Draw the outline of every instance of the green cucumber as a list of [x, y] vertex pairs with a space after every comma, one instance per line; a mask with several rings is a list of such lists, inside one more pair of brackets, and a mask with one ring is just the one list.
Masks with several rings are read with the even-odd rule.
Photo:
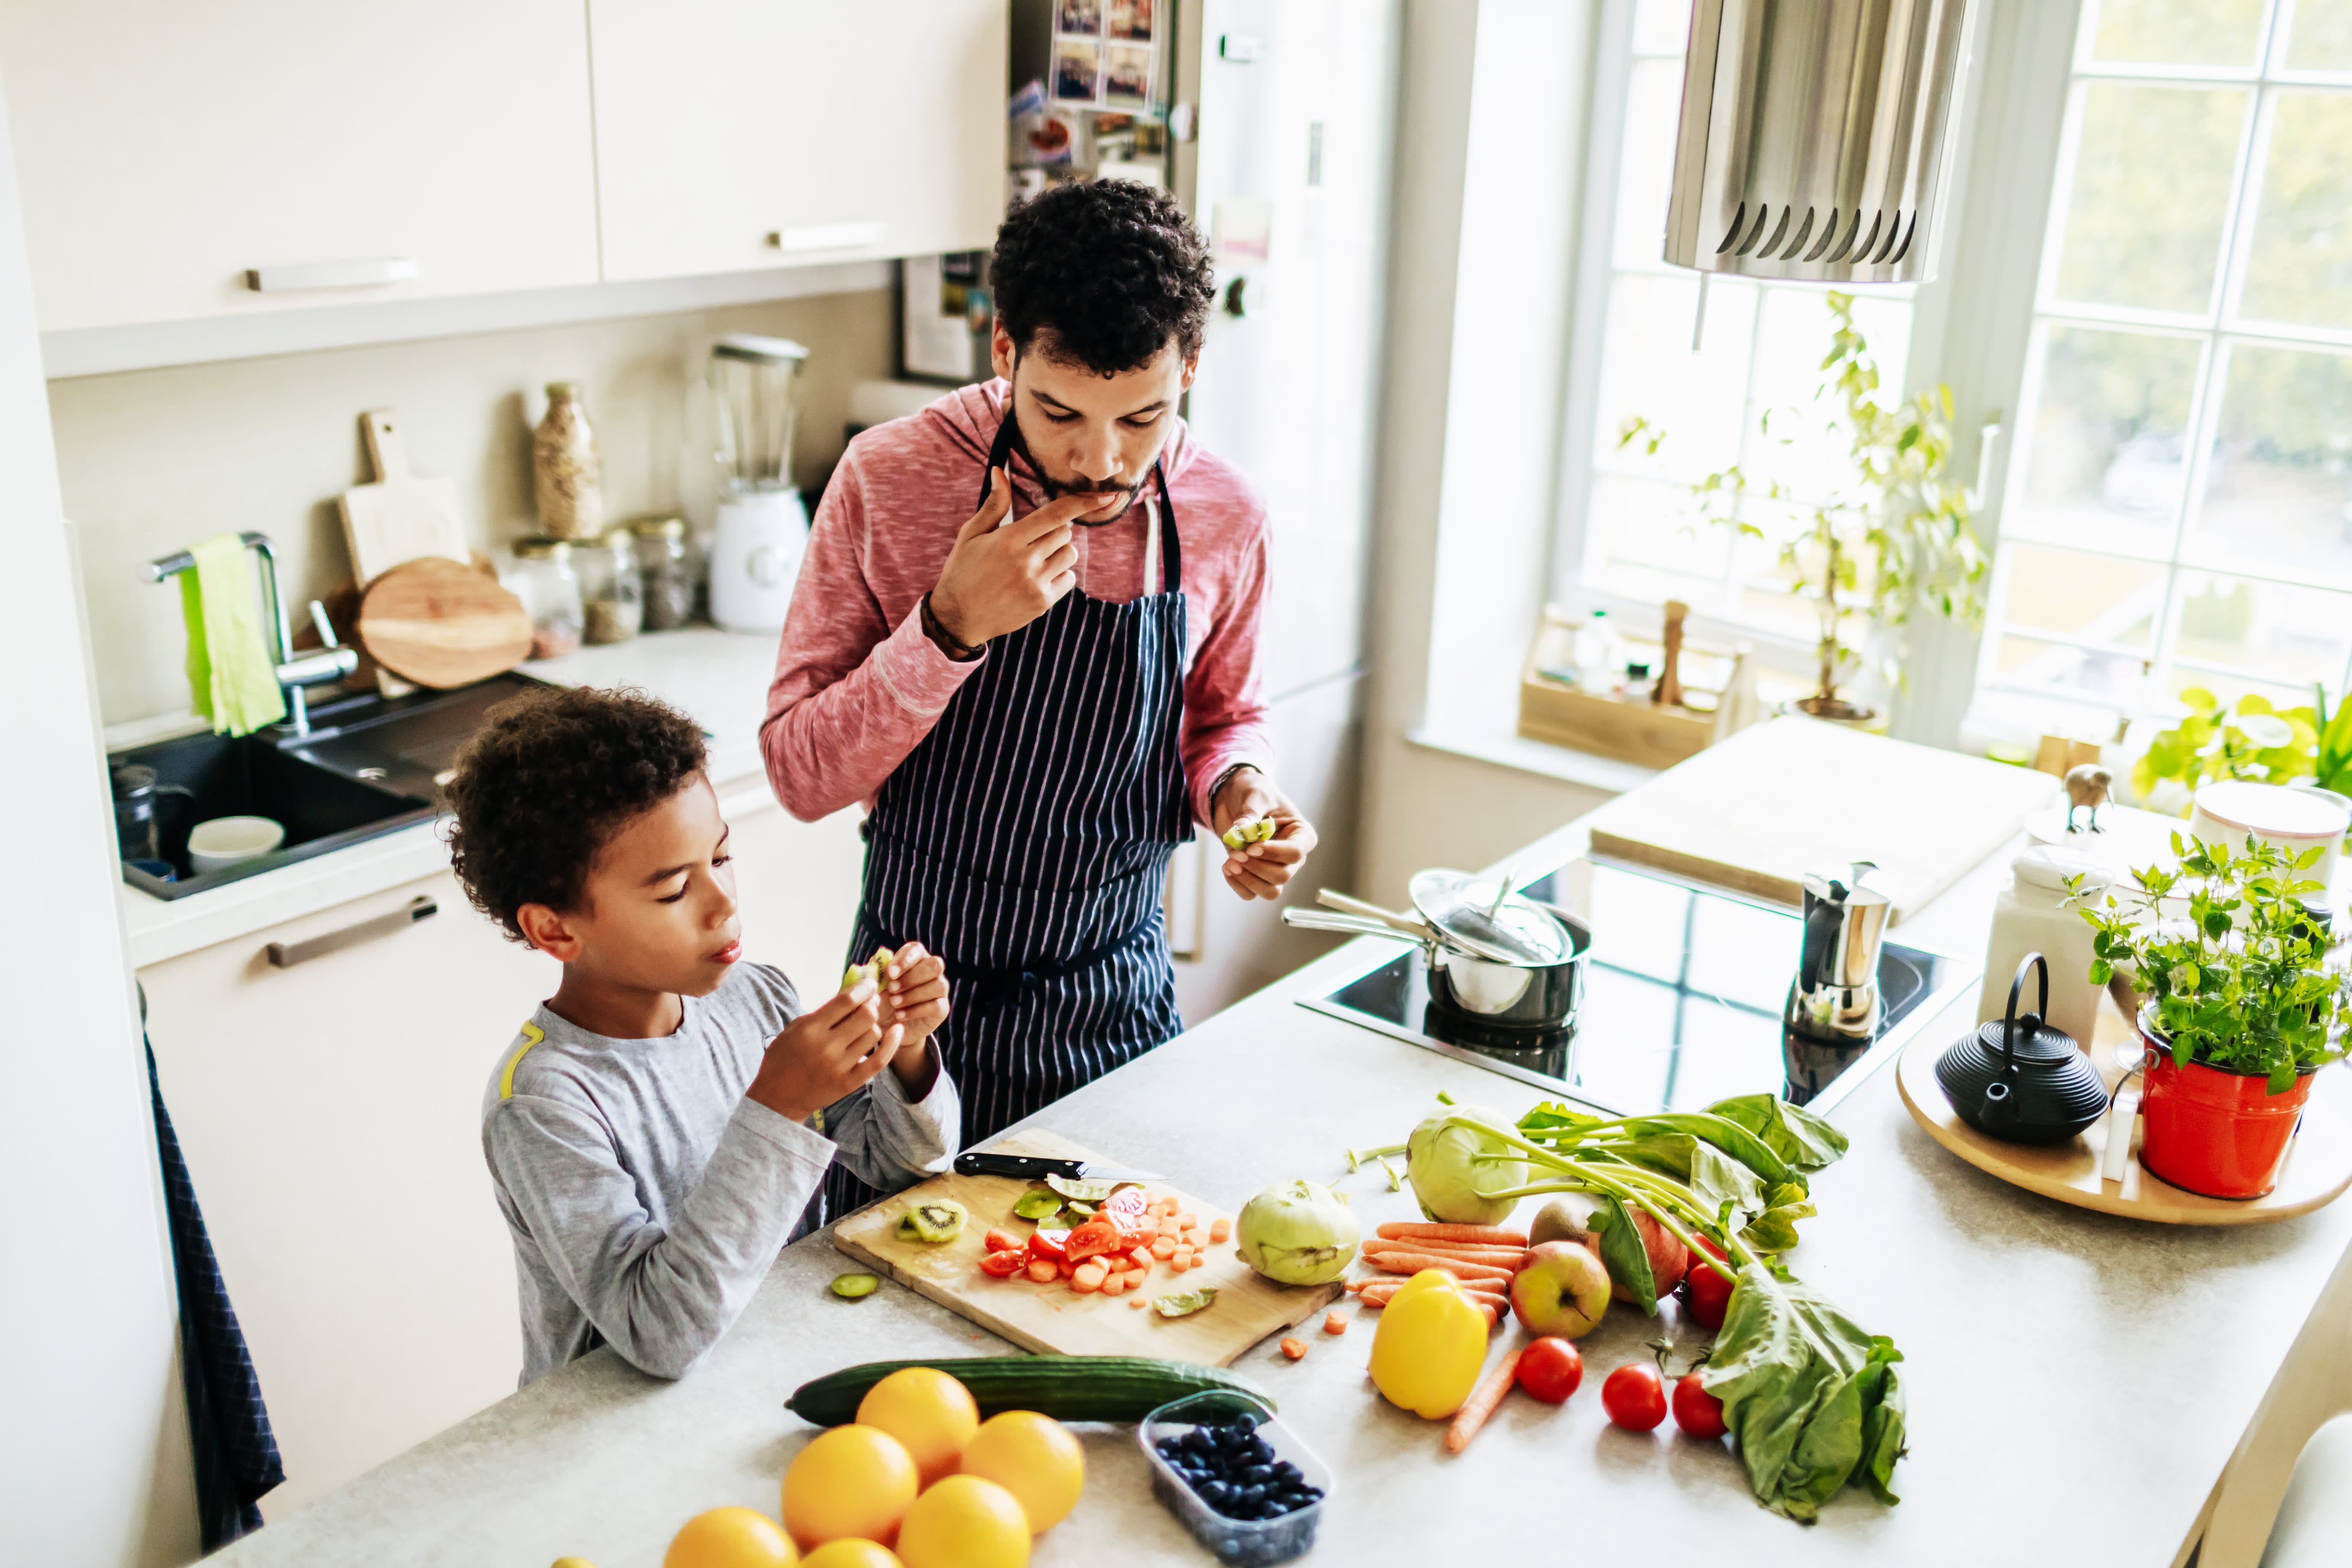
[[803, 1384], [786, 1402], [787, 1408], [815, 1426], [831, 1426], [853, 1422], [865, 1394], [887, 1374], [910, 1365], [932, 1368], [952, 1374], [970, 1391], [983, 1419], [1007, 1410], [1028, 1410], [1066, 1421], [1139, 1422], [1159, 1406], [1196, 1393], [1237, 1391], [1275, 1407], [1273, 1396], [1253, 1380], [1224, 1369], [1150, 1358], [1099, 1356], [1014, 1355], [999, 1357], [879, 1362], [849, 1367]]

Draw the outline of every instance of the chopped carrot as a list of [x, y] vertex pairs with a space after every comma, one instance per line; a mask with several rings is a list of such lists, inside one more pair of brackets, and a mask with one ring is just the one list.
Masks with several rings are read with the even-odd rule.
[[1477, 1242], [1523, 1247], [1527, 1246], [1528, 1238], [1525, 1232], [1497, 1226], [1419, 1222], [1387, 1222], [1377, 1226], [1377, 1235], [1382, 1239], [1429, 1239]]
[[1448, 1453], [1458, 1454], [1465, 1450], [1475, 1434], [1491, 1416], [1511, 1387], [1522, 1350], [1515, 1348], [1503, 1356], [1494, 1371], [1477, 1386], [1467, 1402], [1457, 1412], [1444, 1441]]
[[1107, 1268], [1098, 1261], [1090, 1259], [1076, 1268], [1072, 1277], [1073, 1289], [1082, 1293], [1093, 1291], [1100, 1288], [1108, 1272]]
[[1212, 1222], [1210, 1236], [1211, 1242], [1221, 1243], [1228, 1239], [1231, 1233], [1231, 1219], [1220, 1217]]
[[1135, 1268], [1148, 1270], [1154, 1260], [1152, 1253], [1148, 1246], [1139, 1246], [1126, 1256], [1128, 1264]]
[[1066, 1279], [1073, 1277], [1078, 1263], [1066, 1258], [1058, 1261], [1057, 1267], [1060, 1276]]
[[1051, 1260], [1040, 1258], [1030, 1261], [1026, 1269], [1028, 1277], [1034, 1281], [1042, 1283], [1050, 1282], [1060, 1277], [1060, 1268]]
[[1190, 1268], [1200, 1257], [1199, 1249], [1187, 1245], [1180, 1244], [1175, 1248], [1171, 1261], [1175, 1261], [1181, 1267]]
[[1349, 1321], [1340, 1312], [1335, 1310], [1328, 1313], [1322, 1326], [1324, 1333], [1336, 1336], [1346, 1332]]
[[1192, 1213], [1187, 1212], [1179, 1214], [1179, 1220], [1180, 1227], [1186, 1230], [1196, 1228], [1199, 1223], [1197, 1216]]
[[1160, 1261], [1167, 1261], [1173, 1257], [1178, 1248], [1178, 1245], [1174, 1238], [1163, 1237], [1153, 1242], [1149, 1250], [1150, 1257]]
[[1129, 1300], [1128, 1305], [1132, 1309], [1143, 1309], [1147, 1304], [1146, 1299], [1140, 1294], [1137, 1293]]
[[1306, 1342], [1294, 1337], [1285, 1337], [1279, 1343], [1280, 1352], [1290, 1360], [1297, 1361], [1303, 1359], [1307, 1352], [1308, 1347]]
[[1107, 1296], [1117, 1296], [1124, 1293], [1127, 1289], [1127, 1276], [1123, 1273], [1107, 1274], [1100, 1285], [1101, 1293]]
[[1483, 1280], [1507, 1287], [1514, 1271], [1502, 1268], [1428, 1255], [1407, 1253], [1381, 1253], [1370, 1259], [1387, 1272], [1410, 1275], [1426, 1269], [1438, 1269], [1454, 1275], [1463, 1281]]

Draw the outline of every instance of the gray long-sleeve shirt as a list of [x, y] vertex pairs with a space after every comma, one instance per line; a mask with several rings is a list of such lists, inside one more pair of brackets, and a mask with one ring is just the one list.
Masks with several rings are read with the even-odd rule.
[[961, 1102], [943, 1066], [924, 1100], [911, 1103], [889, 1070], [803, 1125], [744, 1097], [770, 1040], [802, 1012], [793, 988], [779, 970], [745, 963], [707, 998], [686, 997], [681, 1027], [666, 1038], [618, 1039], [588, 1033], [541, 1005], [501, 1058], [483, 1100], [483, 1142], [499, 1205], [516, 1244], [527, 1384], [604, 1342], [645, 1372], [679, 1377], [737, 1319], [785, 1243], [807, 1228], [803, 1215], [835, 1157], [867, 1184], [892, 1190], [947, 1169], [957, 1144]]

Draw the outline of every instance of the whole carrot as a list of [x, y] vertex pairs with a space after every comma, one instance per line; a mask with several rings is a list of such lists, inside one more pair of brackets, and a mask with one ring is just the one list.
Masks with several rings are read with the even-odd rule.
[[1516, 1348], [1507, 1352], [1455, 1415], [1444, 1443], [1448, 1454], [1463, 1453], [1475, 1434], [1496, 1409], [1513, 1384], [1522, 1349]]
[[[1349, 1289], [1360, 1294], [1362, 1301], [1369, 1306], [1384, 1306], [1403, 1287], [1403, 1279], [1391, 1278], [1354, 1282]], [[1507, 1308], [1508, 1297], [1498, 1289], [1465, 1285], [1462, 1292], [1476, 1304]]]
[[1412, 1252], [1384, 1252], [1371, 1257], [1370, 1260], [1384, 1271], [1407, 1275], [1425, 1269], [1437, 1269], [1449, 1273], [1465, 1281], [1481, 1279], [1507, 1286], [1514, 1275], [1512, 1270], [1494, 1266]]
[[1388, 1222], [1377, 1226], [1377, 1235], [1383, 1239], [1431, 1239], [1474, 1242], [1522, 1247], [1528, 1246], [1527, 1233], [1504, 1227], [1457, 1224], [1408, 1222]]
[[1444, 1243], [1375, 1239], [1363, 1243], [1360, 1249], [1367, 1257], [1377, 1257], [1391, 1253], [1447, 1258], [1515, 1270], [1525, 1258], [1526, 1249]]

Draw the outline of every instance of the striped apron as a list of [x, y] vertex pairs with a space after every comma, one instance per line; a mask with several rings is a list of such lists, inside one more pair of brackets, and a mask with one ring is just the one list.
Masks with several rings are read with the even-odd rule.
[[[930, 732], [886, 779], [868, 821], [865, 895], [849, 950], [852, 962], [911, 940], [942, 957], [950, 988], [951, 1016], [935, 1037], [961, 1095], [967, 1148], [1155, 1047], [1181, 1031], [1160, 898], [1171, 853], [1192, 835], [1180, 743], [1186, 620], [1176, 519], [1162, 469], [1155, 464], [1160, 544], [1160, 591], [1120, 605], [1072, 590], [1038, 619], [991, 643], [985, 661], [951, 699]], [[880, 1195], [836, 1165], [828, 1178], [827, 1212], [835, 1216]], [[1008, 411], [989, 458], [992, 470], [1009, 462], [1015, 425]]]

